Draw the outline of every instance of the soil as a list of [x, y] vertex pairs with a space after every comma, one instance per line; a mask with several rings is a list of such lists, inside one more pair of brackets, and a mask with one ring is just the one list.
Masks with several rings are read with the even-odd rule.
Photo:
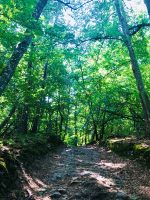
[[[22, 183], [26, 192], [26, 199], [31, 200], [33, 199], [38, 200], [54, 200], [56, 199], [63, 200], [125, 200], [129, 199], [136, 200], [150, 200], [150, 170], [135, 161], [120, 157], [109, 150], [107, 148], [99, 147], [95, 145], [83, 147], [61, 147], [55, 152], [50, 152], [45, 156], [41, 158], [34, 161], [34, 163], [30, 163], [27, 171], [22, 167], [23, 176]], [[20, 200], [19, 196], [16, 200]]]

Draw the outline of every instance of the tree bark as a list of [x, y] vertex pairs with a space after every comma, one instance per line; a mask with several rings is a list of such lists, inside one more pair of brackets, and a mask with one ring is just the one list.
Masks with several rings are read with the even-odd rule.
[[149, 16], [150, 19], [150, 0], [144, 0], [145, 5], [146, 5]]
[[[1, 96], [7, 86], [13, 75], [16, 69], [16, 68], [20, 61], [23, 56], [27, 50], [32, 40], [32, 36], [30, 35], [26, 37], [25, 38], [25, 39], [17, 45], [17, 46], [13, 52], [11, 57], [8, 62], [4, 70], [3, 71], [0, 76], [0, 94]], [[36, 6], [35, 10], [32, 15], [35, 20], [38, 20], [42, 12], [48, 1], [49, 0], [39, 0]], [[28, 33], [28, 30], [27, 31]]]
[[150, 101], [147, 92], [146, 92], [144, 84], [139, 66], [134, 50], [131, 39], [129, 31], [129, 28], [127, 23], [126, 16], [122, 2], [122, 0], [113, 0], [115, 1], [115, 5], [118, 17], [122, 28], [123, 34], [123, 38], [129, 53], [130, 58], [132, 67], [132, 69], [136, 82], [137, 87], [139, 94], [142, 107], [144, 115], [144, 117], [146, 128], [146, 132], [149, 136], [150, 134]]
[[16, 106], [14, 106], [11, 110], [8, 115], [0, 125], [0, 131], [7, 125], [11, 117], [15, 112], [16, 110]]
[[[36, 114], [36, 116], [33, 121], [31, 132], [33, 133], [37, 133], [39, 127], [40, 115], [38, 114]], [[37, 108], [37, 113], [39, 111]]]
[[[67, 136], [68, 128], [69, 120], [70, 110], [70, 106], [68, 104], [67, 112], [67, 116], [65, 125], [65, 129], [63, 139], [65, 139], [66, 134]], [[69, 93], [70, 93], [70, 92], [69, 91]]]
[[75, 106], [74, 117], [74, 133], [77, 138], [78, 131], [77, 126], [77, 102], [75, 102]]
[[94, 120], [93, 122], [93, 128], [94, 130], [92, 138], [92, 143], [94, 141], [98, 141], [99, 137], [98, 139], [98, 136], [97, 126]]
[[105, 120], [106, 116], [106, 112], [103, 113], [102, 122], [100, 128], [99, 137], [99, 141], [100, 143], [103, 139], [105, 134], [105, 127], [106, 123]]
[[[44, 102], [45, 104], [45, 96], [44, 91], [41, 95], [41, 99], [40, 100], [39, 105], [37, 105], [36, 115], [34, 119], [33, 120], [32, 128], [31, 131], [32, 133], [36, 133], [38, 131], [40, 122], [40, 118], [41, 118], [43, 114], [43, 109], [44, 111], [43, 106]], [[41, 84], [41, 88], [44, 89], [45, 87], [47, 77], [48, 63], [47, 61], [46, 64], [44, 66], [43, 80]]]

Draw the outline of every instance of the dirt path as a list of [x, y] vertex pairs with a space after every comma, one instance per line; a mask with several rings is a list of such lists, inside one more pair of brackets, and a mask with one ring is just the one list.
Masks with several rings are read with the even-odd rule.
[[31, 197], [27, 199], [46, 200], [53, 200], [57, 199], [62, 200], [124, 200], [130, 199], [137, 200], [137, 199], [142, 200], [150, 200], [150, 174], [148, 170], [142, 167], [134, 161], [130, 161], [126, 159], [123, 159], [116, 155], [106, 149], [93, 146], [88, 147], [72, 148], [61, 148], [55, 153], [50, 153], [45, 157], [40, 160], [38, 160], [32, 165], [32, 169], [28, 173], [24, 172], [27, 182], [25, 187]]

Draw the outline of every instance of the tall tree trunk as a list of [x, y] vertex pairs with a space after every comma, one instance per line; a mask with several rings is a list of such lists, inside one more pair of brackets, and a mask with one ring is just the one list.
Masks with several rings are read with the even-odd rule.
[[146, 126], [146, 131], [149, 136], [150, 134], [150, 101], [147, 93], [145, 89], [144, 83], [142, 77], [138, 62], [136, 57], [135, 54], [131, 39], [129, 32], [129, 28], [127, 23], [126, 16], [122, 2], [122, 0], [114, 0], [115, 2], [116, 9], [119, 20], [122, 27], [123, 35], [124, 33], [123, 38], [128, 50], [131, 61], [132, 68], [139, 94], [142, 107], [144, 115], [144, 118]]
[[[16, 68], [24, 54], [27, 50], [32, 40], [32, 36], [30, 35], [26, 37], [25, 38], [23, 41], [19, 43], [13, 52], [12, 55], [3, 71], [0, 76], [0, 94], [1, 96], [3, 92], [7, 86], [12, 77], [14, 73]], [[36, 6], [35, 10], [32, 15], [35, 20], [38, 20], [42, 12], [48, 1], [49, 0], [39, 0]], [[29, 30], [25, 31], [28, 32], [28, 31]]]
[[149, 16], [150, 19], [150, 0], [144, 0], [145, 5], [146, 5]]

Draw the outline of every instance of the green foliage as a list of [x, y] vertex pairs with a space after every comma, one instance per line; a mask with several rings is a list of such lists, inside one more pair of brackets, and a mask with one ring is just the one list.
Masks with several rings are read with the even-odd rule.
[[77, 136], [73, 135], [69, 136], [68, 134], [65, 139], [65, 143], [70, 146], [77, 146], [78, 142], [78, 140]]
[[[136, 87], [136, 83], [130, 66], [131, 64], [128, 52], [124, 42], [122, 40], [122, 33], [113, 3], [112, 1], [92, 2], [90, 8], [87, 4], [82, 8], [74, 12], [66, 8], [68, 12], [64, 13], [63, 5], [57, 2], [49, 2], [38, 21], [33, 20], [32, 14], [35, 8], [37, 1], [33, 0], [29, 2], [25, 1], [1, 0], [0, 3], [0, 74], [2, 74], [4, 69], [17, 45], [21, 41], [28, 35], [32, 35], [32, 42], [17, 67], [13, 77], [4, 93], [0, 98], [0, 134], [6, 144], [13, 146], [27, 146], [31, 143], [41, 143], [45, 144], [47, 137], [51, 143], [57, 144], [64, 142], [70, 145], [85, 144], [93, 140], [101, 141], [106, 139], [111, 136], [143, 135], [144, 131], [143, 113], [138, 92]], [[150, 94], [150, 69], [149, 59], [150, 41], [150, 36], [148, 28], [141, 28], [136, 34], [132, 36], [132, 43], [139, 63], [146, 89], [148, 94]], [[144, 13], [131, 12], [127, 5], [126, 10], [127, 20], [130, 27], [134, 26], [139, 23], [147, 23], [148, 20]], [[11, 115], [11, 109], [16, 106], [15, 112]], [[64, 15], [69, 15], [69, 21]]]

